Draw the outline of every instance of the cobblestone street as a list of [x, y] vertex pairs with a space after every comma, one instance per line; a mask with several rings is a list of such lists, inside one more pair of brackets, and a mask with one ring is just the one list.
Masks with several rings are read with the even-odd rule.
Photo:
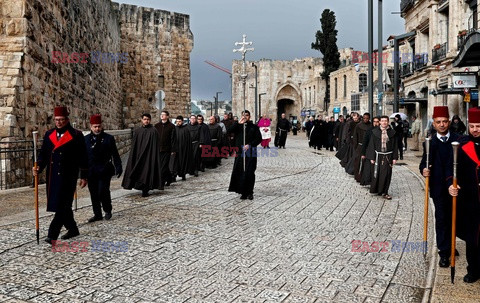
[[[112, 220], [85, 224], [93, 212], [86, 202], [75, 214], [81, 233], [74, 241], [90, 243], [87, 252], [52, 252], [50, 246], [44, 242], [51, 216], [43, 216], [40, 221], [42, 242], [36, 245], [33, 219], [0, 226], [0, 302], [206, 302], [421, 302], [427, 282], [429, 254], [425, 258], [422, 252], [393, 252], [390, 245], [387, 252], [352, 252], [352, 241], [421, 241], [423, 225], [423, 182], [403, 164], [394, 168], [391, 190], [392, 200], [388, 201], [370, 194], [343, 171], [333, 152], [308, 150], [304, 135], [295, 137], [289, 136], [286, 149], [279, 150], [278, 157], [259, 157], [254, 201], [240, 200], [238, 195], [227, 192], [233, 159], [223, 160], [223, 166], [215, 170], [208, 170], [198, 178], [189, 177], [186, 182], [179, 181], [162, 192], [156, 190], [149, 198], [141, 198], [138, 191], [115, 190]], [[128, 242], [128, 252], [92, 252], [92, 241]]]

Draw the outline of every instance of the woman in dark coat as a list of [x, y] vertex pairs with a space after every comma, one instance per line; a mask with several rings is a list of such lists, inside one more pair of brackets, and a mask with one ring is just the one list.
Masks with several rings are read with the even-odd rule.
[[464, 135], [466, 128], [465, 124], [460, 119], [458, 115], [454, 115], [451, 122], [449, 130], [454, 133], [458, 134], [459, 135]]

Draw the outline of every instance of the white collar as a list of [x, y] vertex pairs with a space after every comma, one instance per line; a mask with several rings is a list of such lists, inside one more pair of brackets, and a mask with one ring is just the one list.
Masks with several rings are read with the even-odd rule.
[[437, 131], [436, 135], [439, 140], [443, 142], [441, 138], [441, 137], [445, 137], [448, 139], [446, 140], [447, 142], [450, 136], [450, 132], [449, 132], [444, 136], [440, 135]]

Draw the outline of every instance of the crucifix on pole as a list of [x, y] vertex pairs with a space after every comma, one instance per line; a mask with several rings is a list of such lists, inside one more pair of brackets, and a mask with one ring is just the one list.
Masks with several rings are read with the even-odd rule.
[[[246, 81], [247, 77], [246, 66], [245, 56], [247, 51], [254, 51], [254, 48], [248, 48], [246, 47], [252, 45], [252, 42], [246, 42], [246, 34], [243, 34], [243, 38], [242, 42], [235, 42], [235, 46], [242, 46], [238, 49], [234, 49], [233, 52], [241, 52], [242, 54], [242, 62], [243, 60], [242, 68], [242, 72], [241, 76], [242, 80], [243, 96], [243, 103], [244, 107], [243, 111], [243, 115], [245, 114], [246, 106]], [[246, 123], [243, 123], [243, 146], [245, 146], [246, 140], [245, 136]], [[245, 166], [246, 164], [245, 159], [245, 155], [243, 158], [243, 167], [245, 173]]]

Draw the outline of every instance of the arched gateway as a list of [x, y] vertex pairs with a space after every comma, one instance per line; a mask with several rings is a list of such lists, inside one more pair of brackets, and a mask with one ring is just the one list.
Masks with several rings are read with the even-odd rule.
[[280, 87], [276, 95], [277, 109], [277, 116], [274, 122], [276, 122], [282, 113], [285, 113], [288, 120], [290, 116], [295, 116], [299, 119], [301, 108], [301, 96], [300, 91], [294, 84], [288, 83]]

